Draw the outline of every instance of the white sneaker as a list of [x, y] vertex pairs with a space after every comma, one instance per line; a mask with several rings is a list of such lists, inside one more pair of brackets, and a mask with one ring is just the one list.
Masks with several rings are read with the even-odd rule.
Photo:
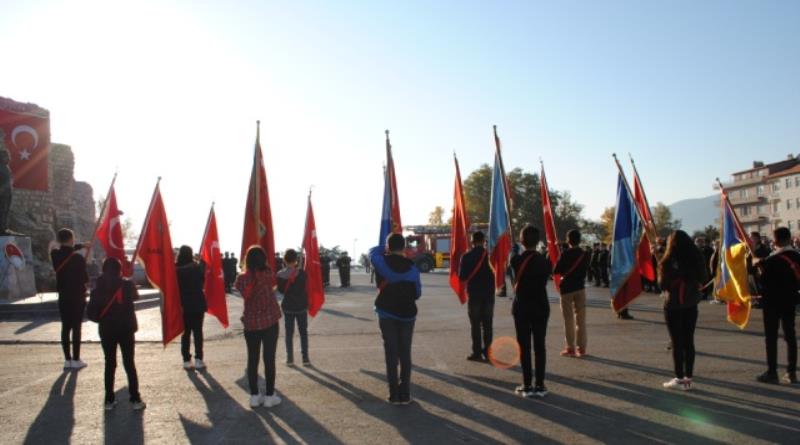
[[183, 363], [183, 369], [185, 370], [189, 370], [193, 369], [193, 365], [192, 365], [191, 361], [186, 361], [184, 362]]
[[263, 405], [268, 408], [270, 408], [276, 406], [280, 404], [282, 400], [279, 396], [275, 395], [270, 395], [272, 396], [265, 396], [264, 398]]
[[72, 368], [75, 369], [81, 369], [86, 367], [87, 365], [86, 363], [81, 360], [73, 360], [71, 361], [72, 365]]
[[674, 378], [664, 383], [663, 382], [662, 386], [667, 389], [677, 389], [686, 390], [685, 385], [683, 379]]
[[146, 407], [146, 403], [140, 400], [139, 401], [133, 402], [131, 404], [133, 410], [144, 410]]
[[195, 365], [194, 365], [196, 369], [204, 369], [207, 367], [201, 359], [196, 359], [195, 361]]
[[110, 411], [114, 409], [117, 403], [118, 402], [114, 401], [112, 402], [106, 402], [104, 403], [104, 407], [105, 411]]
[[72, 360], [65, 360], [63, 368], [64, 371], [66, 371], [73, 369]]
[[250, 395], [250, 408], [254, 408], [258, 407], [262, 405], [264, 400], [263, 396], [260, 394]]

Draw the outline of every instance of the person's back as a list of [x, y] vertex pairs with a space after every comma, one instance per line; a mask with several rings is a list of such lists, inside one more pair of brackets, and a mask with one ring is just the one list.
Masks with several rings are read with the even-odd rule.
[[379, 310], [396, 316], [400, 318], [414, 318], [417, 314], [416, 299], [420, 296], [419, 274], [412, 260], [399, 255], [389, 254], [384, 256], [379, 267], [376, 263], [376, 281], [380, 290], [375, 302], [375, 307]]
[[289, 266], [279, 271], [277, 275], [277, 287], [283, 296], [281, 307], [285, 312], [293, 312], [297, 313], [306, 311], [308, 308], [308, 297], [305, 289], [307, 276], [304, 270], [297, 267]]
[[789, 309], [798, 303], [798, 273], [800, 273], [800, 253], [790, 248], [778, 249], [761, 263], [760, 286], [762, 293], [762, 304]]
[[488, 252], [484, 246], [478, 246], [471, 249], [463, 255], [460, 264], [459, 276], [460, 280], [467, 282], [467, 291], [470, 299], [477, 298], [489, 298], [494, 296], [494, 277], [488, 261]]
[[549, 303], [546, 288], [547, 283], [551, 274], [552, 267], [545, 257], [534, 250], [527, 250], [522, 253], [512, 258], [511, 263], [515, 273], [516, 285], [516, 293], [513, 304], [513, 310], [521, 312], [528, 313], [544, 307], [549, 307]]
[[62, 245], [57, 249], [51, 250], [51, 259], [56, 275], [56, 284], [57, 290], [60, 296], [71, 297], [78, 295], [83, 296], [87, 290], [86, 286], [89, 280], [86, 261], [79, 251], [82, 246], [74, 246]]
[[204, 268], [203, 263], [197, 263], [193, 261], [176, 266], [176, 270], [181, 298], [182, 307], [185, 312], [198, 313], [202, 313], [206, 311], [207, 307], [205, 297], [203, 292], [204, 278]]
[[560, 291], [562, 294], [574, 292], [585, 288], [586, 275], [589, 267], [589, 259], [584, 250], [578, 246], [568, 248], [562, 253], [553, 272], [562, 276], [562, 280], [560, 286]]
[[[100, 332], [107, 332], [126, 333], [138, 331], [138, 325], [134, 303], [139, 297], [137, 289], [131, 280], [120, 277], [110, 277], [102, 274], [97, 280], [95, 288], [91, 292], [87, 313], [100, 315], [105, 309], [103, 317], [98, 319], [98, 327]], [[115, 303], [110, 301], [116, 297]]]

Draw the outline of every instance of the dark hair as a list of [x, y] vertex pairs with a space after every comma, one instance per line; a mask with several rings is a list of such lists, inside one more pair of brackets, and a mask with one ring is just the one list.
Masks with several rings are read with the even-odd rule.
[[520, 234], [520, 238], [523, 245], [527, 248], [534, 248], [539, 242], [540, 238], [540, 234], [538, 229], [531, 225], [528, 225], [521, 230]]
[[249, 247], [246, 254], [245, 265], [246, 272], [255, 271], [264, 271], [269, 270], [267, 263], [267, 256], [265, 251], [260, 245], [254, 245]]
[[65, 243], [70, 241], [74, 239], [74, 233], [71, 229], [63, 228], [58, 230], [57, 235], [57, 241], [60, 243]]
[[287, 263], [293, 263], [297, 261], [298, 257], [298, 252], [293, 249], [287, 249], [284, 255], [284, 261]]
[[761, 235], [758, 231], [754, 231], [750, 233], [750, 237], [752, 238], [756, 238], [761, 239]]
[[485, 233], [479, 230], [472, 233], [471, 239], [472, 243], [483, 243], [485, 240]]
[[193, 256], [193, 252], [191, 247], [187, 245], [182, 245], [179, 249], [178, 254], [176, 260], [176, 265], [181, 266], [194, 262]]
[[776, 242], [785, 243], [791, 243], [791, 233], [789, 229], [785, 227], [778, 227], [773, 231], [774, 238]]
[[676, 263], [678, 274], [690, 279], [697, 281], [702, 281], [705, 269], [704, 258], [701, 253], [688, 234], [682, 230], [676, 230], [670, 234], [667, 240], [667, 247], [663, 257], [659, 263], [659, 275], [663, 274], [664, 268], [672, 262]]
[[118, 259], [109, 257], [105, 259], [102, 265], [102, 274], [111, 277], [117, 277], [121, 276], [122, 266], [121, 262]]
[[581, 240], [581, 234], [579, 230], [575, 229], [568, 231], [567, 234], [568, 243], [573, 246], [577, 246], [580, 244]]
[[386, 241], [389, 251], [399, 251], [404, 249], [406, 244], [405, 239], [401, 234], [396, 233], [392, 233], [387, 237]]

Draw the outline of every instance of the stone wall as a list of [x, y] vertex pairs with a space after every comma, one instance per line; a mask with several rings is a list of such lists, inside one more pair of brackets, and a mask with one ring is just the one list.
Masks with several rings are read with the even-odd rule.
[[49, 258], [48, 245], [55, 237], [56, 230], [63, 227], [71, 228], [76, 234], [76, 239], [80, 242], [90, 240], [95, 222], [95, 205], [92, 188], [88, 183], [75, 181], [74, 176], [75, 159], [71, 148], [67, 145], [54, 143], [50, 145], [48, 164], [49, 191], [45, 192], [19, 189], [14, 189], [9, 225], [11, 230], [31, 236], [34, 260], [34, 269], [38, 291], [53, 291], [55, 286], [55, 277]]

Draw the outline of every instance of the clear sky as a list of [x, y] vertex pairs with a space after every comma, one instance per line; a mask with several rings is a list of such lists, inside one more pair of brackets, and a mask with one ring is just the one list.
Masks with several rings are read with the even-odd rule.
[[105, 192], [117, 167], [119, 207], [134, 219], [138, 233], [157, 176], [163, 176], [162, 189], [175, 243], [199, 245], [211, 200], [216, 200], [222, 250], [238, 250], [257, 118], [262, 121], [262, 138], [278, 248], [301, 244], [307, 191], [313, 183], [318, 232], [322, 244], [361, 251], [377, 243], [383, 181], [384, 129], [391, 129], [404, 224], [422, 224], [436, 205], [452, 208], [453, 150], [458, 153], [464, 175], [493, 158], [492, 124], [498, 124], [507, 168], [538, 169], [539, 156], [545, 160], [550, 187], [569, 190], [585, 207], [585, 215], [594, 219], [614, 200], [616, 177], [611, 152], [634, 154], [652, 204], [710, 195], [713, 179], [748, 167], [753, 160], [776, 161], [800, 150], [800, 1], [585, 2], [374, 2], [169, 1], [141, 0], [135, 2], [23, 0], [4, 3], [0, 15], [0, 96], [36, 103], [51, 110], [52, 141], [70, 144], [76, 153], [76, 178], [90, 182], [98, 195]]

